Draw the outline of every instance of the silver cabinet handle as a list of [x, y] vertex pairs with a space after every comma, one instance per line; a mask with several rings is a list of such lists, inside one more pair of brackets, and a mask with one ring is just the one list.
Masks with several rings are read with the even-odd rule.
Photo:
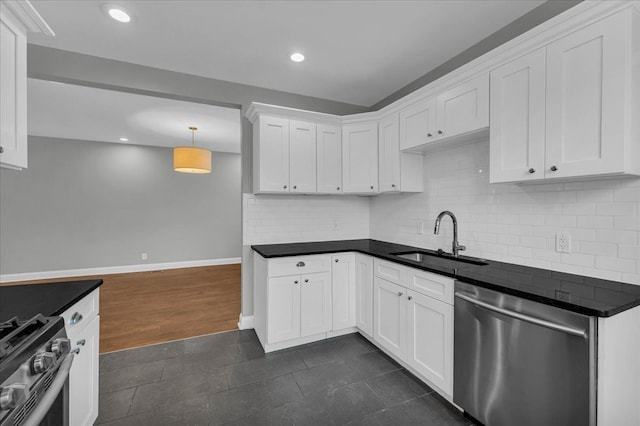
[[427, 133], [427, 137], [429, 138], [433, 136], [431, 133]]
[[293, 189], [297, 189], [297, 186], [295, 185], [294, 184]]
[[296, 280], [295, 279], [294, 284], [298, 284], [299, 282], [300, 281]]
[[498, 313], [524, 321], [541, 326], [576, 336], [586, 338], [588, 337], [586, 330], [578, 329], [527, 315], [517, 312], [509, 310], [478, 300], [474, 298], [458, 292], [456, 292], [454, 296], [477, 306]]
[[287, 187], [287, 185], [284, 185], [283, 188], [286, 189]]
[[309, 279], [305, 279], [304, 282], [307, 283], [309, 282]]
[[442, 130], [438, 130], [438, 134], [442, 135], [443, 133], [443, 131]]
[[86, 339], [82, 339], [78, 341], [77, 340], [77, 345], [84, 346], [86, 343]]
[[297, 263], [296, 266], [299, 267], [303, 267], [307, 265], [303, 262], [301, 261]]
[[76, 354], [76, 355], [80, 353], [80, 348], [76, 348], [72, 350], [71, 353]]
[[394, 188], [397, 186], [394, 184], [392, 184], [391, 187]]
[[413, 299], [412, 296], [408, 296], [408, 300], [412, 300]]
[[559, 169], [554, 165], [552, 166], [551, 166], [550, 170], [555, 172], [556, 171]]
[[4, 149], [1, 145], [0, 148], [0, 154], [4, 152]]
[[531, 168], [527, 171], [531, 174], [535, 173], [535, 169]]
[[335, 262], [338, 263], [339, 261], [339, 259], [335, 259]]
[[370, 186], [370, 189], [373, 190], [374, 188], [374, 186]]
[[398, 296], [402, 296], [403, 294], [403, 292], [398, 292]]
[[337, 188], [338, 192], [340, 189], [339, 185]]
[[69, 323], [73, 325], [79, 323], [83, 318], [82, 314], [78, 313], [80, 312], [75, 312], [72, 316]]

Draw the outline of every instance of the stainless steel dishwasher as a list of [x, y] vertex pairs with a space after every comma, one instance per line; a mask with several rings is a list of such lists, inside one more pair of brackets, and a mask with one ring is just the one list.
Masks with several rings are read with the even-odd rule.
[[487, 426], [595, 425], [596, 331], [595, 318], [460, 282], [455, 283], [454, 346], [454, 402], [470, 415]]

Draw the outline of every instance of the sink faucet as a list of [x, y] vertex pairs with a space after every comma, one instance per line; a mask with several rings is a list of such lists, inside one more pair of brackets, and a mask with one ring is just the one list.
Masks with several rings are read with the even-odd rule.
[[441, 219], [446, 215], [450, 216], [452, 220], [453, 224], [453, 232], [452, 253], [454, 257], [459, 257], [459, 251], [467, 250], [465, 246], [459, 245], [458, 238], [457, 220], [454, 214], [450, 211], [443, 211], [438, 215], [435, 223], [434, 232], [435, 235], [438, 235], [439, 233]]

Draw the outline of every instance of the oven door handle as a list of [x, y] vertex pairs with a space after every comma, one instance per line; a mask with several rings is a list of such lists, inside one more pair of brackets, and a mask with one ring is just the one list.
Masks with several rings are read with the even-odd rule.
[[43, 397], [23, 424], [23, 426], [38, 426], [45, 417], [56, 400], [60, 392], [63, 388], [68, 378], [74, 357], [74, 353], [69, 353], [61, 364], [51, 385]]
[[586, 330], [579, 329], [549, 321], [499, 307], [489, 303], [484, 302], [456, 291], [455, 296], [470, 303], [482, 308], [505, 315], [511, 317], [534, 324], [583, 338], [587, 338], [588, 336]]

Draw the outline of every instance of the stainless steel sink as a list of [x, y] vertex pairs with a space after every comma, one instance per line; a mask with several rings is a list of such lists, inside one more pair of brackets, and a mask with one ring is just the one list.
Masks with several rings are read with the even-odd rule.
[[413, 252], [406, 252], [390, 253], [392, 255], [408, 260], [421, 263], [430, 259], [428, 258], [443, 260], [453, 262], [459, 262], [481, 266], [488, 265], [488, 262], [481, 259], [478, 259], [465, 256], [453, 257], [453, 255], [439, 251], [417, 251]]

